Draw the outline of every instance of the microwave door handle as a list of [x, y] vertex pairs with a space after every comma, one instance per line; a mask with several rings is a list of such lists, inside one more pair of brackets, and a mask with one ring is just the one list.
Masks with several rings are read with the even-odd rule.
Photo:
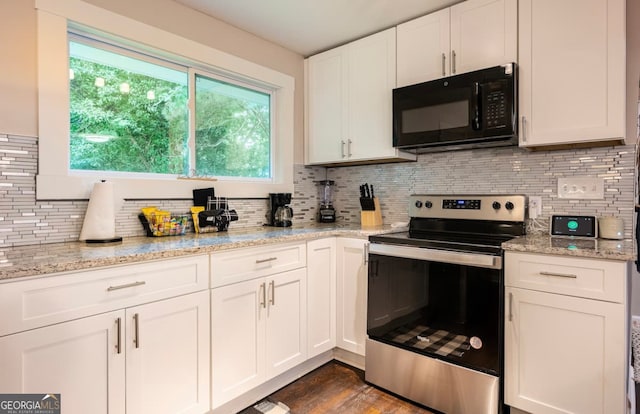
[[478, 82], [474, 82], [473, 87], [473, 97], [472, 102], [474, 106], [473, 110], [472, 129], [477, 131], [481, 129], [482, 125], [481, 124], [481, 101], [482, 97], [481, 92], [481, 87]]

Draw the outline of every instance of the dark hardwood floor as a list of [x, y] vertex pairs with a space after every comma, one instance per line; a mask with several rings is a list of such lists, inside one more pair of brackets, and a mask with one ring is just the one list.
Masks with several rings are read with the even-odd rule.
[[[336, 361], [332, 361], [315, 370], [289, 385], [279, 390], [267, 398], [273, 402], [282, 402], [290, 408], [292, 414], [327, 414], [332, 413], [343, 414], [433, 414], [432, 412], [389, 394], [364, 382], [364, 372]], [[250, 408], [245, 410], [240, 414], [253, 414], [257, 411]]]

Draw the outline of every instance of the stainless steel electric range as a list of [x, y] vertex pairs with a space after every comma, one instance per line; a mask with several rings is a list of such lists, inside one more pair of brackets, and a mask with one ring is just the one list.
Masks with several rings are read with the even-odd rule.
[[410, 221], [409, 232], [370, 236], [367, 299], [366, 381], [439, 411], [450, 414], [464, 414], [503, 413], [502, 393], [504, 329], [504, 283], [502, 242], [524, 234], [528, 200], [523, 195], [411, 195], [409, 209]]

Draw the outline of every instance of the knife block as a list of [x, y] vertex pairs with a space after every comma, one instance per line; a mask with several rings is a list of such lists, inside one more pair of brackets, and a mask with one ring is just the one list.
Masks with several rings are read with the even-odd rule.
[[375, 210], [371, 211], [361, 211], [361, 227], [372, 227], [384, 225], [383, 224], [381, 212], [379, 200], [376, 196], [373, 198]]

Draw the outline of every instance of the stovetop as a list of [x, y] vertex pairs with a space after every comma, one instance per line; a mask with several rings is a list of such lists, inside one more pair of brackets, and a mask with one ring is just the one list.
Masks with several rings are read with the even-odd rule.
[[409, 211], [411, 218], [408, 232], [386, 234], [370, 237], [370, 242], [410, 246], [415, 247], [498, 255], [502, 252], [501, 243], [526, 233], [525, 220], [527, 209], [526, 196], [518, 195], [438, 195], [416, 194], [409, 197]]

